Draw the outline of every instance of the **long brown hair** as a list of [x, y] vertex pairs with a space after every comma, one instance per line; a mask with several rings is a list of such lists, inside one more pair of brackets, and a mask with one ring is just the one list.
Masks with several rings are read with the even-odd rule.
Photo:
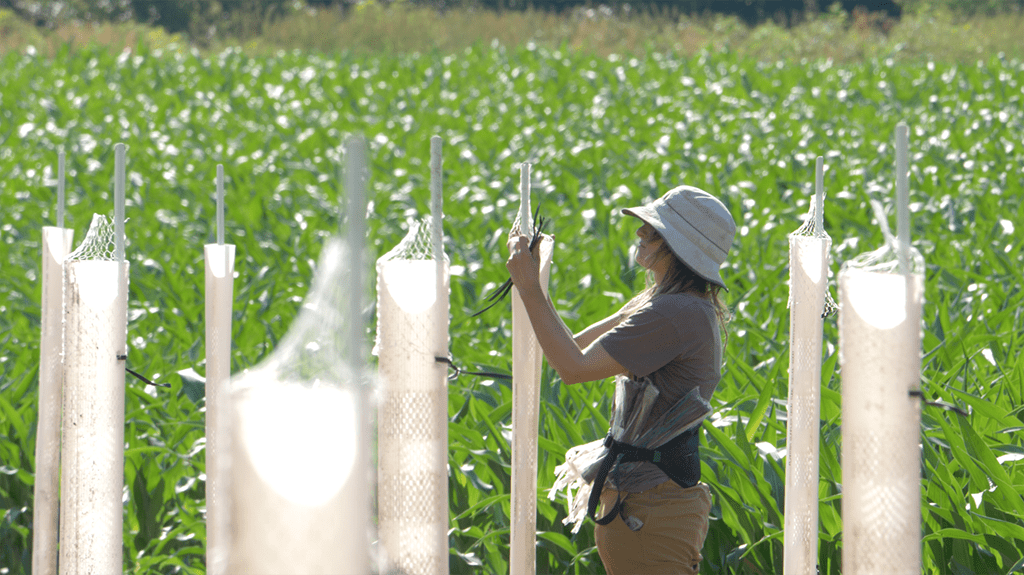
[[650, 256], [655, 263], [664, 258], [670, 258], [669, 266], [660, 283], [656, 283], [652, 269], [653, 265], [647, 266], [646, 277], [646, 288], [629, 301], [619, 314], [623, 320], [657, 296], [670, 294], [689, 293], [707, 299], [714, 305], [720, 331], [723, 337], [723, 347], [729, 341], [726, 326], [730, 318], [730, 313], [720, 295], [722, 287], [699, 276], [673, 253], [665, 241], [657, 235], [663, 241], [657, 251]]

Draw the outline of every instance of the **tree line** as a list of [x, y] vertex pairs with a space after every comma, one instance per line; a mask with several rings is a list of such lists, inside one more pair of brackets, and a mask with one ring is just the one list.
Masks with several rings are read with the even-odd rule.
[[905, 10], [945, 9], [964, 16], [989, 15], [1024, 12], [1024, 0], [678, 0], [55, 0], [48, 2], [33, 0], [0, 0], [0, 10], [7, 10], [39, 27], [53, 27], [68, 21], [122, 22], [133, 21], [161, 27], [170, 33], [195, 33], [214, 28], [227, 29], [243, 20], [256, 27], [299, 10], [310, 8], [348, 10], [363, 1], [386, 5], [407, 4], [444, 11], [454, 9], [485, 9], [505, 11], [536, 10], [562, 13], [584, 7], [606, 7], [611, 14], [651, 13], [665, 16], [721, 14], [735, 16], [751, 26], [770, 20], [785, 24], [794, 24], [815, 13], [837, 7], [848, 12], [862, 11], [879, 13], [886, 18], [898, 19]]

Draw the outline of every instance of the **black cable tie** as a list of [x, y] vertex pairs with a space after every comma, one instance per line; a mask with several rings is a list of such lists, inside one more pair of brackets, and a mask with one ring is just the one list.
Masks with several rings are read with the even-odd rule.
[[949, 411], [951, 411], [966, 418], [970, 416], [966, 411], [959, 407], [951, 404], [939, 401], [929, 401], [924, 399], [923, 391], [919, 390], [910, 390], [907, 395], [921, 399], [922, 404], [932, 407], [937, 407]]
[[454, 364], [453, 360], [448, 357], [435, 356], [435, 361], [439, 363], [445, 363], [455, 372], [448, 376], [448, 380], [454, 380], [463, 374], [496, 379], [506, 380], [511, 381], [512, 377], [509, 375], [495, 372], [483, 371], [466, 371]]
[[140, 374], [129, 368], [125, 367], [126, 372], [132, 375], [144, 383], [153, 386], [170, 388], [171, 386], [168, 384], [155, 383]]

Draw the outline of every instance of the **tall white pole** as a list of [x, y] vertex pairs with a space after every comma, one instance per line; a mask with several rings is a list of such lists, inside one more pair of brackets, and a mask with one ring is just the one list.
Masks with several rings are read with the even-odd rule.
[[55, 575], [57, 571], [60, 447], [63, 374], [62, 355], [62, 312], [63, 262], [70, 251], [74, 230], [63, 229], [64, 191], [64, 153], [60, 152], [58, 163], [57, 227], [44, 226], [42, 230], [41, 319], [39, 385], [34, 487], [32, 573], [40, 575]]
[[206, 468], [207, 569], [213, 575], [225, 574], [228, 556], [228, 512], [225, 508], [231, 500], [222, 493], [222, 479], [225, 475], [226, 462], [220, 460], [231, 452], [221, 444], [229, 440], [230, 416], [229, 390], [231, 362], [233, 291], [235, 248], [234, 244], [224, 244], [224, 206], [223, 165], [217, 164], [217, 243], [204, 246], [205, 270], [206, 366]]
[[[839, 275], [840, 308], [839, 317], [840, 356], [842, 380], [842, 438], [843, 488], [842, 509], [844, 524], [843, 566], [848, 575], [890, 574], [895, 575], [917, 575], [921, 572], [920, 399], [910, 394], [920, 391], [921, 325], [925, 277], [911, 268], [913, 254], [909, 244], [909, 221], [899, 224], [906, 230], [897, 247], [900, 267], [890, 274], [846, 265]], [[906, 211], [903, 220], [909, 220], [908, 193], [898, 193], [898, 214]], [[899, 166], [897, 182], [906, 172]]]
[[[512, 317], [513, 387], [511, 464], [510, 575], [533, 575], [536, 571], [536, 533], [537, 463], [540, 383], [543, 354], [518, 291], [514, 286], [512, 292]], [[520, 233], [529, 235], [533, 232], [530, 218], [530, 165], [524, 163], [521, 169]], [[546, 294], [553, 252], [553, 242], [547, 239], [540, 246], [541, 285]]]
[[785, 503], [784, 575], [813, 575], [817, 573], [820, 393], [823, 328], [822, 311], [826, 301], [829, 240], [823, 229], [823, 159], [818, 156], [816, 164], [814, 217], [816, 234], [808, 236], [790, 235], [790, 354]]
[[[122, 571], [122, 496], [124, 481], [124, 406], [128, 275], [129, 265], [125, 261], [75, 260], [69, 257], [64, 269], [64, 369], [59, 570], [60, 574], [118, 573]], [[94, 229], [102, 217], [94, 218]]]

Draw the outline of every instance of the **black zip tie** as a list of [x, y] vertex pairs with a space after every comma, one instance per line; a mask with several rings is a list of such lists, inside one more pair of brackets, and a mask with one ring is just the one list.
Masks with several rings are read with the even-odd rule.
[[513, 378], [509, 375], [495, 372], [483, 371], [467, 371], [460, 368], [454, 364], [453, 360], [449, 357], [445, 357], [435, 356], [435, 361], [439, 363], [445, 363], [453, 370], [452, 374], [448, 376], [448, 380], [454, 380], [463, 374], [511, 381]]
[[[172, 387], [168, 384], [155, 383], [140, 374], [129, 368], [125, 367], [126, 372], [132, 375], [144, 383], [153, 386], [170, 388]], [[127, 361], [127, 355], [117, 354], [115, 358], [119, 361]]]
[[949, 411], [951, 411], [966, 418], [970, 416], [966, 411], [959, 407], [942, 401], [929, 401], [924, 399], [923, 391], [917, 390], [910, 390], [908, 393], [910, 397], [915, 397], [921, 399], [922, 404], [932, 407], [937, 407]]
[[[482, 309], [470, 315], [470, 317], [475, 317], [482, 314], [496, 305], [506, 297], [510, 292], [513, 285], [512, 279], [510, 278], [494, 291], [489, 294], [485, 299], [491, 303]], [[543, 230], [547, 223], [546, 219], [539, 216], [540, 205], [538, 204], [534, 214], [534, 224], [533, 236], [528, 247], [531, 252], [540, 241], [542, 237]]]

